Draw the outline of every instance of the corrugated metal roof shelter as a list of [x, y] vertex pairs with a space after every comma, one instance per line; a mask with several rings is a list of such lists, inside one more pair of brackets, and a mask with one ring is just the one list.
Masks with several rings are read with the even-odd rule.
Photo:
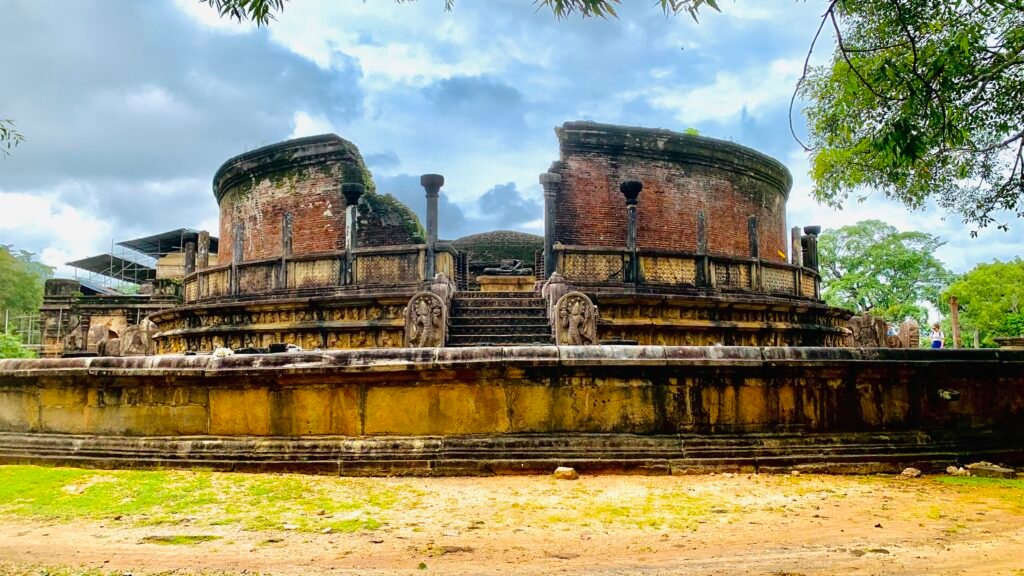
[[[181, 228], [146, 237], [118, 242], [118, 245], [134, 250], [155, 258], [161, 257], [170, 253], [183, 252], [187, 242], [194, 242], [198, 247], [198, 239], [199, 231], [186, 228]], [[218, 237], [210, 236], [210, 253], [218, 253]]]
[[102, 254], [65, 263], [70, 266], [119, 280], [138, 284], [153, 281], [156, 277], [156, 268], [146, 264], [111, 254]]

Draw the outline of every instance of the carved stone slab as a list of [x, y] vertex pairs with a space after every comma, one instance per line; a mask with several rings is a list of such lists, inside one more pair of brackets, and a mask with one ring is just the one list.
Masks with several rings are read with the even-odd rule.
[[573, 346], [598, 344], [596, 325], [598, 314], [597, 308], [585, 294], [576, 291], [564, 294], [557, 302], [554, 309], [555, 333], [557, 345]]
[[440, 296], [431, 292], [420, 292], [412, 297], [404, 312], [405, 320], [405, 346], [410, 348], [443, 347], [446, 339], [447, 321], [447, 306]]

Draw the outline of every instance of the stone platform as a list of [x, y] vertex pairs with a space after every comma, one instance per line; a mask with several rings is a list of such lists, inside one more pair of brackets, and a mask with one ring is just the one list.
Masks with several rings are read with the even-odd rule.
[[0, 462], [34, 462], [105, 466], [195, 466], [234, 470], [288, 470], [337, 474], [473, 474], [549, 472], [555, 465], [568, 464], [584, 471], [679, 473], [719, 470], [808, 470], [838, 472], [896, 471], [909, 464], [929, 470], [976, 459], [1024, 464], [1024, 351], [622, 346], [578, 347], [513, 347], [365, 350], [225, 357], [179, 356], [0, 361]]

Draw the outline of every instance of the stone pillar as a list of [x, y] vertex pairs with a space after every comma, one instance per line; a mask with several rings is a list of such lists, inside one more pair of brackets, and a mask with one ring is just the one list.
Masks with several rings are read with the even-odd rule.
[[544, 235], [545, 239], [544, 248], [544, 279], [549, 278], [555, 272], [556, 264], [553, 249], [555, 239], [556, 209], [555, 201], [560, 187], [561, 179], [560, 174], [547, 172], [539, 175], [539, 181], [543, 188], [544, 198]]
[[[758, 219], [756, 215], [752, 215], [748, 217], [748, 233], [749, 253], [752, 260], [750, 269], [751, 275], [751, 289], [757, 291], [763, 290], [762, 273], [759, 257], [759, 240]], [[795, 285], [799, 291], [798, 279]]]
[[958, 299], [954, 296], [950, 296], [949, 300], [950, 310], [950, 318], [952, 337], [952, 348], [957, 349], [961, 347], [960, 333], [959, 310]]
[[287, 261], [292, 252], [292, 232], [293, 218], [291, 212], [287, 212], [282, 216], [281, 235], [281, 240], [282, 244], [280, 269], [278, 279], [278, 288], [283, 289], [287, 288], [288, 280]]
[[820, 234], [821, 226], [805, 226], [803, 230], [805, 234], [801, 240], [801, 245], [803, 253], [803, 266], [810, 268], [817, 272], [819, 268], [817, 242], [817, 236]]
[[796, 266], [803, 267], [803, 258], [801, 234], [801, 228], [798, 226], [794, 226], [791, 230], [791, 263]]
[[756, 214], [748, 217], [748, 232], [750, 256], [752, 258], [759, 258], [759, 247], [758, 220]]
[[427, 205], [426, 217], [427, 221], [427, 248], [425, 268], [426, 281], [432, 281], [435, 274], [435, 250], [438, 237], [438, 202], [440, 189], [444, 184], [444, 176], [437, 174], [422, 174], [420, 180], [421, 185], [425, 190]]
[[187, 242], [185, 246], [184, 257], [184, 272], [186, 276], [196, 272], [196, 245], [192, 242]]
[[626, 247], [627, 251], [630, 255], [630, 261], [628, 269], [629, 277], [625, 279], [628, 282], [638, 282], [638, 273], [639, 267], [637, 259], [637, 206], [639, 196], [643, 188], [643, 184], [638, 181], [625, 181], [620, 184], [620, 191], [625, 198], [628, 224], [627, 229]]
[[341, 189], [346, 205], [345, 221], [346, 233], [345, 241], [346, 263], [344, 276], [346, 284], [354, 284], [354, 269], [355, 257], [353, 252], [357, 247], [357, 231], [358, 204], [365, 191], [364, 185], [360, 183], [343, 183]]
[[198, 233], [197, 259], [197, 263], [196, 265], [199, 270], [209, 267], [210, 236], [208, 231], [203, 230]]
[[697, 237], [696, 242], [698, 259], [697, 257], [695, 276], [695, 285], [703, 287], [710, 286], [710, 269], [707, 254], [707, 243], [706, 216], [704, 210], [699, 210], [697, 214]]
[[244, 225], [241, 223], [236, 223], [233, 229], [232, 256], [232, 260], [230, 272], [230, 290], [232, 294], [237, 294], [239, 288], [238, 281], [238, 264], [241, 263], [244, 249]]

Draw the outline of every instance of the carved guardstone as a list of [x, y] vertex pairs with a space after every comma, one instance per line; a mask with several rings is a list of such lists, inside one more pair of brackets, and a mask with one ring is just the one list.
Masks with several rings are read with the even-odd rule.
[[405, 346], [411, 348], [444, 347], [447, 325], [447, 312], [445, 303], [440, 296], [431, 292], [420, 292], [412, 297], [404, 312], [405, 320]]
[[598, 314], [597, 308], [585, 294], [578, 292], [569, 292], [560, 298], [555, 307], [555, 332], [557, 345], [572, 346], [598, 344], [596, 328], [596, 322]]

